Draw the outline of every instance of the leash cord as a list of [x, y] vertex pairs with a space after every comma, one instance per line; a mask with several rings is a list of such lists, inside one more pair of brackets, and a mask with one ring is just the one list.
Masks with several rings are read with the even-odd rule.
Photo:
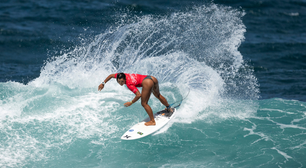
[[179, 101], [177, 101], [169, 105], [171, 106], [177, 103], [177, 102], [181, 102], [176, 106], [173, 108], [175, 108], [179, 107], [181, 104], [183, 100], [187, 98], [190, 92], [190, 88], [188, 88], [189, 90], [187, 94], [184, 98]]

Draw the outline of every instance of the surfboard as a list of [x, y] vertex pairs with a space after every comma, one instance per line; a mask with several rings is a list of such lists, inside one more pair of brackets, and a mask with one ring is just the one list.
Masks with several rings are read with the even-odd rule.
[[149, 117], [138, 123], [133, 126], [121, 136], [121, 139], [124, 140], [133, 140], [142, 138], [147, 136], [159, 130], [163, 127], [175, 116], [176, 112], [176, 108], [172, 108], [173, 110], [173, 112], [169, 112], [166, 110], [162, 110], [154, 114], [153, 113], [156, 124], [157, 125], [151, 126], [147, 126], [144, 124], [150, 120]]

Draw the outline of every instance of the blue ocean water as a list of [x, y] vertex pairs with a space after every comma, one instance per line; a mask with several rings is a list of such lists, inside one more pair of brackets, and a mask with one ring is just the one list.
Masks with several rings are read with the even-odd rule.
[[[0, 167], [306, 167], [306, 88], [305, 84], [306, 50], [306, 0], [224, 1], [138, 1], [134, 0], [98, 1], [21, 1], [0, 1]], [[111, 73], [117, 72], [137, 73], [154, 75], [159, 80], [161, 92], [172, 104], [188, 94], [178, 110], [176, 118], [164, 128], [153, 135], [136, 141], [120, 141], [121, 135], [130, 127], [147, 116], [139, 101], [127, 108], [122, 105], [135, 97], [126, 87], [122, 87], [113, 80], [106, 85], [102, 92], [97, 91], [98, 85]], [[154, 112], [164, 108], [153, 95], [149, 102]]]

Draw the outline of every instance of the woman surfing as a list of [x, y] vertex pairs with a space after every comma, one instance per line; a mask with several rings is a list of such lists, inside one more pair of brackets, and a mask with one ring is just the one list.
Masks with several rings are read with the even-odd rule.
[[[148, 104], [149, 99], [152, 91], [157, 100], [158, 98], [162, 104], [165, 105], [167, 110], [171, 112], [173, 112], [173, 110], [166, 100], [166, 98], [161, 95], [159, 89], [158, 81], [155, 77], [148, 75], [135, 74], [123, 73], [117, 73], [115, 74], [111, 74], [99, 85], [98, 90], [101, 91], [104, 87], [105, 84], [112, 78], [116, 78], [118, 83], [119, 83], [122, 87], [125, 83], [129, 90], [130, 90], [135, 94], [135, 98], [131, 101], [124, 104], [126, 107], [130, 106], [137, 101], [141, 96], [141, 104], [144, 108], [149, 116], [150, 120], [144, 124], [147, 126], [153, 125], [156, 125], [151, 107]], [[138, 89], [135, 87], [142, 87], [142, 92], [140, 93]]]

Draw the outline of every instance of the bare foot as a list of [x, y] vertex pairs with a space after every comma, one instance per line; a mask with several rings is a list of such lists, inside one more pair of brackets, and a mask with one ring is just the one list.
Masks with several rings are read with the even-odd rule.
[[149, 121], [145, 123], [146, 126], [155, 125], [156, 125], [155, 121]]
[[165, 108], [165, 110], [169, 111], [167, 112], [172, 112], [173, 113], [174, 112], [173, 108], [168, 108], [170, 109]]

